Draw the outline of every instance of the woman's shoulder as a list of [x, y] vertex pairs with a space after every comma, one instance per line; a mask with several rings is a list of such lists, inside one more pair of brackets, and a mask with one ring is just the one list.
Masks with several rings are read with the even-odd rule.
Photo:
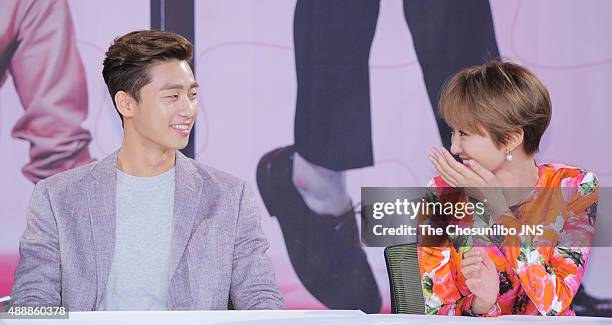
[[431, 194], [439, 198], [443, 196], [454, 195], [458, 193], [463, 193], [460, 189], [455, 188], [448, 184], [441, 176], [436, 176], [428, 181], [426, 189], [426, 193]]
[[443, 188], [452, 187], [446, 183], [440, 176], [435, 176], [428, 181], [427, 186], [427, 187], [432, 188]]
[[596, 187], [598, 184], [598, 180], [596, 175], [594, 172], [587, 169], [564, 163], [554, 162], [556, 163], [547, 163], [539, 165], [538, 166], [540, 177], [539, 184], [544, 187], [553, 187], [551, 186], [560, 187]]

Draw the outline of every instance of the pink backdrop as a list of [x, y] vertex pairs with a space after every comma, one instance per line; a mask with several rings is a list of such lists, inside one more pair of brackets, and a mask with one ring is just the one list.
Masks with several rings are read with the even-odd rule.
[[[196, 150], [198, 160], [225, 170], [246, 180], [255, 186], [255, 168], [260, 157], [269, 150], [292, 143], [296, 90], [292, 34], [294, 1], [278, 0], [236, 1], [196, 0], [196, 74], [201, 87], [201, 113], [197, 119]], [[611, 3], [605, 0], [582, 2], [568, 0], [542, 1], [510, 1], [496, 0], [491, 3], [498, 44], [502, 56], [529, 67], [545, 82], [552, 96], [554, 111], [552, 123], [543, 140], [538, 162], [560, 161], [591, 169], [597, 173], [603, 186], [612, 184], [612, 146], [609, 139], [612, 111], [607, 108], [612, 100], [612, 44], [609, 40]], [[420, 69], [404, 19], [401, 0], [383, 0], [370, 59], [373, 133], [375, 167], [349, 171], [348, 179], [350, 193], [358, 201], [360, 186], [424, 186], [434, 173], [425, 157], [430, 147], [441, 145]], [[93, 157], [100, 158], [118, 149], [121, 138], [121, 126], [101, 76], [101, 64], [104, 52], [114, 37], [132, 30], [149, 28], [149, 1], [83, 1], [71, 0], [70, 4], [80, 51], [87, 73], [89, 104], [89, 116], [84, 124], [93, 134], [90, 150]], [[0, 90], [0, 151], [3, 155], [0, 179], [0, 296], [8, 293], [16, 260], [19, 237], [24, 227], [24, 216], [33, 186], [19, 171], [28, 159], [28, 144], [11, 138], [10, 130], [23, 111], [10, 78]], [[271, 242], [270, 254], [288, 308], [316, 309], [324, 307], [301, 286], [289, 262], [278, 223], [267, 215], [262, 203], [263, 227]], [[591, 294], [610, 297], [611, 284], [605, 280], [612, 249], [598, 248], [594, 251], [585, 282]], [[384, 311], [389, 311], [388, 279], [381, 248], [365, 248], [383, 297]], [[113, 24], [107, 17], [113, 14]]]

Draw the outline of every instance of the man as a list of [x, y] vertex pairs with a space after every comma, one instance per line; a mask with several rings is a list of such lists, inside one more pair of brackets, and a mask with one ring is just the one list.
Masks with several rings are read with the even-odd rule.
[[197, 113], [197, 85], [189, 64], [193, 46], [182, 36], [169, 32], [139, 31], [127, 34], [115, 40], [106, 53], [103, 75], [124, 127], [124, 139], [120, 149], [105, 159], [49, 178], [37, 184], [34, 190], [25, 231], [20, 242], [20, 263], [16, 271], [12, 304], [63, 304], [74, 310], [168, 310], [227, 309], [229, 297], [237, 309], [283, 309], [282, 298], [275, 282], [271, 263], [266, 254], [268, 243], [262, 232], [254, 195], [241, 180], [187, 158], [177, 150], [185, 147]]

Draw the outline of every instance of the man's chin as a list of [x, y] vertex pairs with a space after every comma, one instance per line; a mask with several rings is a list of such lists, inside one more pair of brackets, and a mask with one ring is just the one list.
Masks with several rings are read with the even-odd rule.
[[173, 149], [177, 150], [181, 150], [185, 148], [186, 148], [188, 143], [183, 143], [185, 144], [180, 144], [173, 147]]
[[187, 147], [188, 142], [184, 142], [186, 143], [166, 143], [165, 147], [169, 150], [181, 150]]

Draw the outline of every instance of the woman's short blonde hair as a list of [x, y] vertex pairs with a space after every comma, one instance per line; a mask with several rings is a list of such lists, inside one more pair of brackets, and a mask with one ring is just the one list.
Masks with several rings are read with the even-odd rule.
[[529, 70], [519, 65], [509, 62], [493, 61], [482, 65], [466, 68], [460, 71], [447, 81], [443, 88], [440, 99], [439, 108], [442, 117], [452, 128], [461, 129], [484, 136], [488, 134], [498, 148], [507, 144], [511, 136], [523, 130], [524, 134], [523, 149], [528, 155], [538, 152], [541, 137], [551, 121], [552, 111], [549, 93], [541, 81]]

